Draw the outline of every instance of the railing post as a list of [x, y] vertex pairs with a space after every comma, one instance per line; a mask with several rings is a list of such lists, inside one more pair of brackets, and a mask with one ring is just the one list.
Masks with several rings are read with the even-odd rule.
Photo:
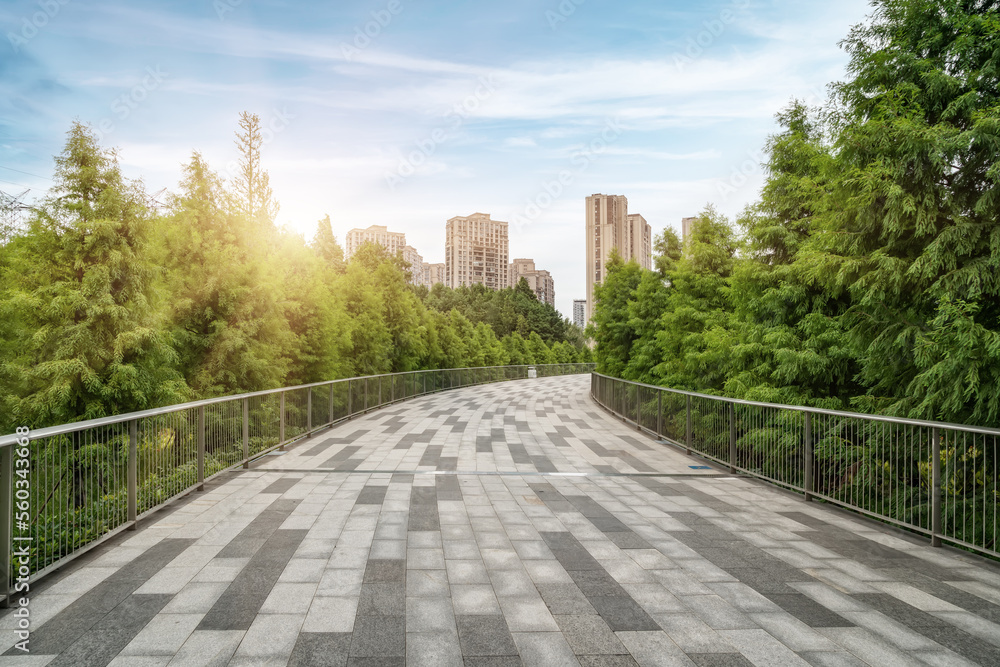
[[137, 521], [137, 420], [129, 420], [129, 437], [127, 471], [127, 521], [131, 523], [128, 530], [135, 530]]
[[803, 480], [804, 490], [804, 497], [807, 502], [812, 501], [812, 494], [814, 490], [813, 468], [814, 466], [813, 460], [814, 456], [812, 433], [812, 416], [810, 412], [806, 412], [804, 416], [804, 433], [803, 454], [804, 476]]
[[934, 427], [932, 433], [932, 495], [931, 499], [932, 523], [931, 529], [932, 535], [932, 547], [942, 547], [941, 535], [942, 531], [942, 501], [941, 478], [941, 445], [939, 428]]
[[379, 395], [378, 406], [382, 406], [382, 394], [383, 378], [381, 375], [379, 378]]
[[368, 409], [369, 386], [368, 377], [364, 377], [364, 412], [367, 413]]
[[310, 434], [312, 430], [312, 387], [307, 389], [307, 434]]
[[353, 413], [352, 399], [353, 397], [352, 387], [351, 385], [352, 381], [348, 379], [347, 383], [348, 403], [348, 409], [347, 414], [349, 418]]
[[686, 440], [687, 454], [690, 455], [693, 442], [692, 404], [692, 399], [690, 395], [686, 395]]
[[283, 390], [279, 395], [279, 450], [285, 450], [286, 418], [286, 396]]
[[730, 403], [729, 408], [729, 429], [730, 433], [729, 444], [729, 465], [731, 474], [736, 472], [736, 440], [736, 418], [735, 405]]
[[662, 397], [663, 393], [662, 390], [657, 390], [657, 437], [662, 439]]
[[427, 374], [423, 372], [423, 394], [427, 394]]
[[204, 491], [205, 458], [205, 408], [202, 406], [198, 408], [197, 461], [197, 480], [198, 484], [197, 491]]
[[642, 401], [640, 393], [640, 387], [636, 386], [635, 396], [636, 400], [636, 422], [637, 430], [642, 431], [641, 421], [641, 417]]
[[244, 398], [242, 402], [242, 439], [243, 461], [243, 468], [246, 469], [249, 467], [249, 398]]
[[13, 514], [13, 469], [14, 445], [0, 448], [0, 588], [3, 594], [4, 607], [10, 607], [11, 580], [10, 576], [12, 568], [11, 557], [13, 534], [12, 526]]
[[334, 422], [334, 384], [330, 382], [329, 387], [329, 400], [328, 423], [331, 424]]

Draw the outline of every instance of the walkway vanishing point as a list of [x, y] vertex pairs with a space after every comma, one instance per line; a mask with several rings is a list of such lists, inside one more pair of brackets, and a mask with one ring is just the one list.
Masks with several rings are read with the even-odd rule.
[[231, 472], [68, 565], [33, 588], [30, 656], [13, 649], [15, 618], [0, 616], [0, 664], [37, 666], [290, 665], [546, 665], [818, 665], [1000, 665], [1000, 567], [953, 549], [931, 549], [927, 542], [712, 467], [630, 429], [598, 408], [589, 396], [589, 376], [571, 376], [505, 382], [430, 395], [370, 413], [261, 459], [248, 470]]

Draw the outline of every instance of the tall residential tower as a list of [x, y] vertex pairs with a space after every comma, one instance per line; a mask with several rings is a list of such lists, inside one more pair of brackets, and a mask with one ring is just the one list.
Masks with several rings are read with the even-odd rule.
[[628, 202], [626, 196], [595, 194], [586, 198], [586, 256], [587, 276], [586, 322], [590, 320], [594, 311], [594, 285], [603, 283], [606, 273], [606, 267], [612, 248], [616, 249], [624, 261], [634, 260], [646, 270], [652, 267], [651, 251], [652, 247], [651, 228], [641, 214], [628, 214]]
[[492, 220], [489, 214], [475, 213], [466, 217], [454, 217], [446, 222], [445, 263], [446, 285], [454, 288], [464, 285], [481, 284], [496, 291], [508, 286], [508, 223]]

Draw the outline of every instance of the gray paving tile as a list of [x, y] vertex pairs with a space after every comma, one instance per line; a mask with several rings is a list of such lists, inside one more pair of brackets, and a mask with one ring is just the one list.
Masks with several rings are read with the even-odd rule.
[[583, 667], [639, 667], [632, 655], [583, 655], [578, 657], [579, 664]]
[[705, 653], [699, 654], [688, 654], [688, 658], [698, 667], [754, 667], [754, 664], [738, 653]]
[[629, 597], [607, 596], [609, 597], [592, 597], [588, 598], [597, 612], [608, 624], [615, 631], [655, 631], [662, 628], [633, 600]]
[[356, 613], [360, 616], [400, 616], [405, 615], [405, 586], [403, 582], [381, 582], [379, 583], [363, 583]]
[[456, 619], [463, 656], [469, 657], [486, 656], [515, 656], [519, 654], [507, 625], [503, 617], [499, 615], [457, 615]]
[[[139, 633], [142, 629], [163, 607], [169, 600], [169, 595], [131, 595], [100, 620], [98, 624], [74, 641], [48, 664], [58, 667], [103, 667], [112, 661]], [[37, 651], [36, 647], [32, 646], [33, 651]]]
[[355, 621], [350, 652], [350, 657], [405, 657], [405, 622], [403, 616], [358, 616]]
[[343, 667], [347, 665], [351, 643], [351, 633], [313, 633], [303, 632], [300, 633], [288, 662], [288, 667]]
[[[33, 653], [40, 655], [58, 654], [64, 651], [132, 595], [141, 585], [194, 543], [194, 540], [166, 539], [148, 549], [131, 562], [84, 594], [43, 625], [32, 631], [30, 645]], [[12, 648], [6, 655], [17, 655]]]
[[204, 617], [198, 627], [199, 630], [248, 630], [285, 566], [291, 558], [307, 531], [303, 530], [276, 530], [272, 534]]
[[463, 660], [457, 631], [453, 625], [451, 631], [441, 632], [407, 632], [406, 639], [406, 659], [408, 665], [429, 665], [445, 667], [463, 667]]
[[628, 652], [609, 626], [601, 617], [592, 615], [554, 616], [559, 627], [575, 654], [579, 655], [600, 654], [623, 654]]

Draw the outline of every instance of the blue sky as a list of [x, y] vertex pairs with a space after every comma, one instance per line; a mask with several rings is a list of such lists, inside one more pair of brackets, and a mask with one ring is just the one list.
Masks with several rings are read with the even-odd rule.
[[330, 213], [338, 239], [350, 228], [382, 223], [403, 232], [428, 261], [443, 261], [445, 220], [479, 211], [510, 222], [511, 257], [530, 257], [554, 275], [558, 309], [571, 316], [572, 299], [584, 297], [584, 197], [595, 192], [627, 195], [630, 212], [641, 212], [657, 232], [712, 203], [731, 218], [756, 197], [761, 181], [759, 150], [775, 127], [773, 115], [795, 97], [819, 104], [829, 82], [843, 79], [846, 57], [837, 44], [871, 9], [861, 0], [828, 3], [781, 0], [677, 1], [545, 0], [466, 3], [401, 0], [289, 4], [259, 0], [215, 0], [112, 3], [77, 0], [0, 0], [0, 190], [42, 192], [51, 185], [52, 162], [74, 118], [95, 125], [105, 145], [116, 148], [127, 176], [143, 179], [149, 192], [176, 187], [182, 164], [198, 149], [223, 176], [236, 156], [232, 137], [240, 110], [256, 112], [271, 129], [262, 155], [281, 209], [278, 222], [310, 238], [320, 217]]

